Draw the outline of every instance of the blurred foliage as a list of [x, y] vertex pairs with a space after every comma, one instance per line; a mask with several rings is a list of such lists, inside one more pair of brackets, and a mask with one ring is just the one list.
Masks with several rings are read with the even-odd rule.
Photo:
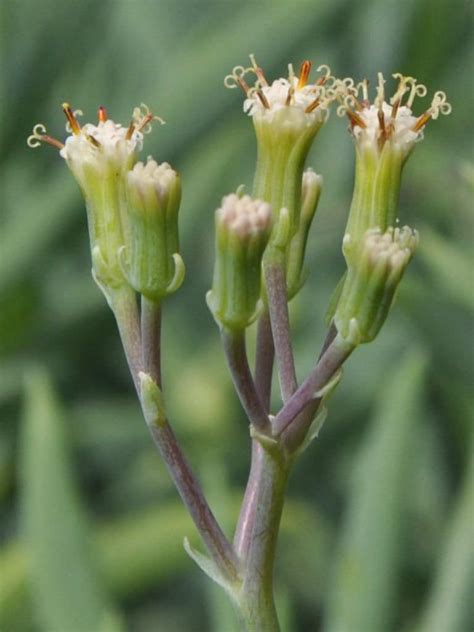
[[[244, 183], [250, 188], [256, 147], [250, 122], [242, 113], [242, 95], [223, 89], [223, 77], [253, 51], [270, 78], [285, 73], [288, 61], [328, 63], [337, 75], [374, 78], [378, 70], [414, 75], [432, 91], [445, 90], [454, 108], [451, 117], [431, 123], [405, 170], [399, 219], [421, 230], [421, 248], [381, 337], [355, 354], [333, 399], [324, 430], [293, 472], [278, 559], [279, 599], [289, 630], [385, 631], [466, 632], [474, 627], [468, 597], [472, 584], [472, 471], [470, 467], [473, 359], [469, 345], [474, 297], [472, 272], [473, 198], [472, 108], [473, 77], [472, 4], [466, 0], [342, 0], [250, 1], [52, 0], [0, 0], [0, 30], [2, 41], [0, 155], [1, 218], [0, 223], [0, 488], [0, 627], [11, 632], [71, 630], [232, 630], [224, 597], [208, 587], [181, 547], [182, 537], [194, 532], [149, 441], [126, 370], [111, 314], [90, 278], [85, 215], [79, 191], [56, 152], [46, 147], [33, 153], [24, 143], [34, 123], [42, 121], [53, 136], [64, 137], [60, 103], [67, 100], [93, 118], [98, 104], [106, 104], [112, 117], [126, 124], [133, 106], [143, 101], [168, 122], [146, 138], [145, 153], [170, 162], [183, 174], [184, 194], [181, 216], [183, 254], [188, 275], [182, 290], [166, 304], [164, 332], [165, 386], [172, 420], [220, 518], [231, 533], [249, 462], [248, 432], [228, 378], [213, 323], [202, 296], [209, 287], [213, 253], [212, 214], [222, 195]], [[340, 243], [351, 194], [353, 150], [343, 122], [333, 115], [316, 140], [310, 163], [324, 176], [325, 186], [310, 243], [308, 284], [291, 308], [300, 377], [309, 369], [324, 334], [323, 314], [343, 266]], [[340, 573], [357, 552], [372, 580], [358, 582]]]

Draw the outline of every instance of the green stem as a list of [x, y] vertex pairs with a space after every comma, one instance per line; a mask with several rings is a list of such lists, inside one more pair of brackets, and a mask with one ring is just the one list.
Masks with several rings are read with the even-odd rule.
[[128, 286], [124, 286], [118, 289], [109, 291], [107, 295], [110, 305], [116, 319], [117, 324], [122, 344], [130, 371], [136, 389], [139, 395], [140, 390], [138, 378], [139, 371], [142, 370], [142, 359], [140, 325], [138, 307], [135, 292]]
[[161, 375], [161, 306], [160, 302], [151, 300], [142, 295], [141, 300], [141, 319], [142, 345], [142, 361], [146, 371], [151, 375], [161, 389], [162, 384]]
[[248, 632], [276, 632], [280, 629], [273, 594], [273, 572], [277, 541], [285, 494], [290, 468], [290, 461], [278, 446], [271, 446], [270, 450], [264, 447], [262, 451], [256, 502], [251, 537], [249, 545], [243, 584], [238, 596], [238, 604], [243, 624]]

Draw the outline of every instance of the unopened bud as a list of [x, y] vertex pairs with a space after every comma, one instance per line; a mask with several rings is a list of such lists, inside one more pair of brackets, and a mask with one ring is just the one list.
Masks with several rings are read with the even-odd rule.
[[[340, 335], [354, 344], [370, 342], [376, 337], [387, 317], [396, 292], [404, 272], [415, 251], [418, 241], [418, 234], [406, 226], [401, 229], [397, 228], [390, 228], [385, 232], [375, 229], [367, 230], [362, 241], [348, 263], [348, 271], [335, 316], [335, 323]], [[346, 244], [351, 238], [346, 238]]]
[[234, 193], [223, 198], [222, 205], [215, 213], [216, 237], [216, 256], [212, 289], [207, 296], [208, 305], [219, 325], [230, 329], [241, 330], [250, 325], [257, 315], [257, 307], [260, 295], [262, 257], [270, 235], [272, 220], [271, 205], [246, 195], [240, 198]]
[[158, 300], [177, 289], [181, 283], [184, 275], [184, 265], [179, 254], [178, 213], [181, 195], [180, 177], [167, 163], [158, 164], [149, 158], [146, 165], [141, 162], [137, 163], [132, 170], [127, 173], [126, 185], [127, 210], [124, 220], [125, 248], [122, 252], [122, 261], [124, 272], [131, 286], [140, 293], [153, 300]]
[[290, 247], [288, 251], [287, 268], [287, 279], [288, 297], [291, 298], [300, 290], [304, 282], [303, 267], [307, 241], [310, 228], [315, 215], [323, 184], [323, 178], [311, 169], [307, 169], [303, 174], [302, 187], [302, 200], [297, 231], [291, 241]]

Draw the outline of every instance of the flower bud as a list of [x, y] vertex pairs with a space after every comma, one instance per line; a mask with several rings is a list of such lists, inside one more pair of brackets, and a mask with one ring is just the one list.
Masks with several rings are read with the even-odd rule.
[[322, 188], [323, 178], [311, 169], [307, 169], [303, 174], [302, 189], [302, 196], [301, 209], [297, 231], [292, 239], [288, 250], [287, 273], [287, 278], [288, 298], [291, 299], [301, 288], [305, 280], [303, 272], [303, 266], [308, 235], [317, 207]]
[[180, 177], [167, 163], [158, 164], [149, 157], [146, 165], [139, 161], [126, 176], [126, 194], [127, 208], [124, 224], [125, 247], [122, 251], [123, 270], [128, 281], [134, 289], [152, 300], [158, 300], [178, 289], [184, 277], [184, 265], [179, 254], [178, 216], [181, 194]]
[[215, 213], [216, 239], [216, 256], [212, 289], [208, 292], [207, 299], [208, 305], [216, 320], [220, 326], [235, 330], [241, 330], [249, 326], [257, 316], [257, 307], [260, 295], [262, 256], [270, 236], [272, 221], [271, 205], [246, 195], [240, 198], [234, 193], [223, 198], [222, 205]]
[[[368, 229], [348, 262], [348, 271], [334, 318], [337, 329], [341, 336], [353, 344], [367, 343], [375, 338], [386, 319], [403, 274], [418, 244], [418, 234], [407, 226], [400, 228], [390, 228], [384, 233], [378, 229]], [[352, 244], [347, 243], [348, 249], [351, 250]]]

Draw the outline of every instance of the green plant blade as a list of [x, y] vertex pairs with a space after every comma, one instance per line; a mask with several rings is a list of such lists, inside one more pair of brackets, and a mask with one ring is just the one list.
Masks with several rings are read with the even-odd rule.
[[379, 632], [391, 629], [397, 590], [397, 578], [399, 566], [399, 546], [407, 486], [410, 479], [410, 470], [413, 461], [410, 449], [417, 424], [417, 400], [424, 375], [425, 360], [421, 353], [414, 351], [407, 355], [389, 380], [383, 392], [366, 440], [356, 461], [347, 518], [342, 530], [334, 580], [327, 609], [325, 628], [326, 632]]
[[465, 475], [465, 480], [455, 505], [443, 548], [440, 554], [438, 566], [430, 596], [416, 632], [461, 632], [472, 629], [474, 621], [474, 612], [471, 599], [474, 589], [474, 550], [472, 546], [474, 506], [474, 459]]
[[122, 629], [118, 617], [111, 607], [95, 568], [93, 551], [89, 545], [87, 520], [81, 506], [70, 467], [67, 442], [62, 416], [47, 375], [43, 370], [35, 370], [27, 379], [21, 446], [21, 478], [22, 510], [21, 525], [29, 557], [29, 583], [35, 605], [37, 618], [42, 630], [107, 631]]

